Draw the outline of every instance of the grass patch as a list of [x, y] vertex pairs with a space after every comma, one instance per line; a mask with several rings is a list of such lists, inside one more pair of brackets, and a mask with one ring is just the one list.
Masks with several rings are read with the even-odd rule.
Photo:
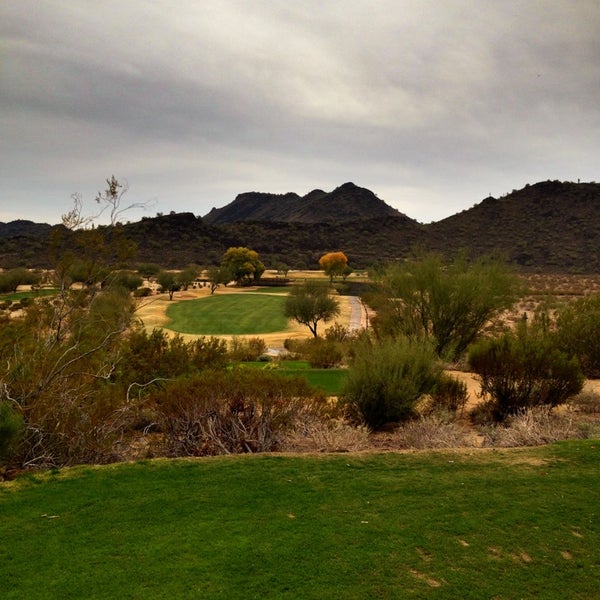
[[[305, 378], [311, 386], [323, 390], [327, 395], [336, 396], [340, 394], [348, 373], [348, 369], [324, 369], [312, 368], [307, 361], [289, 361], [285, 360], [278, 363], [275, 372], [279, 374], [293, 376], [299, 376]], [[242, 363], [253, 368], [272, 368], [273, 363], [268, 363], [260, 362], [254, 362]]]
[[260, 284], [258, 288], [259, 289], [255, 289], [243, 290], [248, 293], [271, 294], [287, 294], [291, 291], [292, 287], [290, 286], [268, 286], [260, 287]]
[[173, 303], [167, 309], [166, 313], [170, 321], [167, 326], [171, 330], [182, 333], [212, 335], [251, 335], [278, 332], [286, 329], [288, 323], [284, 313], [285, 298], [276, 294], [248, 293], [246, 294], [229, 294], [217, 295], [204, 298]]
[[56, 295], [59, 291], [56, 289], [45, 288], [40, 290], [34, 291], [19, 292], [7, 294], [0, 294], [0, 301], [8, 301], [17, 302], [24, 298], [32, 298], [48, 296]]
[[268, 455], [181, 461], [157, 461], [82, 468], [25, 477], [10, 484], [0, 484], [0, 564], [3, 598], [197, 598], [223, 599], [274, 598], [282, 599], [447, 598], [596, 598], [600, 569], [600, 529], [598, 524], [600, 497], [599, 442], [570, 442], [534, 449], [469, 453], [443, 452], [302, 457]]

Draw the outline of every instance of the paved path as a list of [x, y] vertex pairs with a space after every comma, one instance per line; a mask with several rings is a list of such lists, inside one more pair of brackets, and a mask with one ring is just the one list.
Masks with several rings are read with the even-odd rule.
[[359, 298], [355, 296], [351, 296], [349, 297], [351, 308], [351, 312], [348, 327], [350, 331], [354, 331], [360, 329], [362, 325], [363, 310]]

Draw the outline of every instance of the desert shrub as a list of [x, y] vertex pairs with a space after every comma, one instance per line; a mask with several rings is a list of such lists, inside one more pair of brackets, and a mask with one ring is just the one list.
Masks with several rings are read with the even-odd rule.
[[130, 332], [124, 343], [122, 359], [119, 366], [118, 375], [119, 380], [142, 383], [158, 378], [174, 378], [195, 373], [207, 368], [224, 368], [227, 361], [227, 347], [226, 342], [218, 338], [201, 336], [192, 341], [186, 342], [181, 335], [168, 336], [163, 330], [155, 329], [149, 334], [144, 329], [138, 329]]
[[327, 416], [310, 414], [299, 420], [296, 424], [285, 436], [282, 447], [283, 451], [298, 452], [354, 452], [370, 448], [370, 433], [368, 428], [360, 425], [356, 426], [341, 418], [331, 418]]
[[557, 413], [548, 406], [535, 406], [520, 410], [506, 419], [504, 423], [480, 428], [484, 438], [483, 445], [491, 447], [513, 447], [542, 445], [562, 440], [583, 438], [587, 437], [586, 428], [578, 425], [569, 411]]
[[570, 407], [577, 412], [585, 414], [596, 414], [600, 413], [600, 393], [592, 391], [584, 391], [570, 398], [569, 403]]
[[317, 337], [307, 341], [307, 343], [304, 348], [304, 354], [311, 367], [316, 368], [331, 368], [340, 364], [343, 358], [343, 354], [338, 343], [332, 340], [324, 340]]
[[419, 449], [450, 448], [472, 446], [474, 442], [466, 434], [464, 429], [458, 425], [451, 415], [437, 412], [401, 423], [392, 433], [387, 436], [386, 443], [393, 448], [404, 449]]
[[22, 436], [24, 428], [24, 422], [22, 416], [17, 412], [13, 408], [8, 402], [0, 401], [0, 465], [10, 460], [11, 456]]
[[243, 338], [234, 336], [229, 343], [228, 354], [231, 361], [238, 362], [246, 362], [255, 361], [268, 350], [264, 339], [257, 337]]
[[462, 412], [468, 400], [468, 392], [466, 383], [456, 378], [442, 372], [431, 393], [431, 404], [432, 409], [453, 412]]
[[567, 398], [581, 391], [584, 379], [576, 358], [568, 355], [557, 348], [555, 339], [542, 326], [528, 326], [524, 320], [515, 331], [507, 332], [500, 337], [483, 341], [471, 348], [469, 356], [470, 368], [480, 377], [482, 396], [490, 401], [491, 415], [495, 421], [501, 421], [525, 408], [542, 405], [553, 407], [565, 402]]
[[331, 368], [340, 364], [344, 359], [344, 355], [341, 344], [333, 340], [318, 337], [309, 339], [297, 340], [287, 339], [284, 345], [292, 358], [307, 360], [312, 368]]
[[234, 369], [230, 371], [206, 371], [194, 377], [169, 383], [151, 396], [155, 404], [158, 424], [165, 437], [165, 452], [170, 456], [193, 456], [272, 451], [280, 447], [286, 431], [292, 428], [299, 416], [306, 412], [317, 412], [326, 403], [322, 397], [316, 397], [304, 379], [283, 377], [270, 372], [245, 369]]
[[340, 401], [341, 405], [347, 410], [350, 417], [356, 419], [372, 428], [377, 429], [388, 423], [404, 421], [414, 416], [416, 404], [422, 396], [431, 392], [439, 379], [441, 367], [432, 345], [424, 341], [417, 341], [403, 336], [396, 339], [387, 339], [377, 343], [364, 341], [356, 350], [356, 354], [349, 371]]
[[593, 295], [576, 300], [559, 308], [556, 314], [556, 333], [561, 347], [566, 351], [578, 357], [583, 373], [589, 378], [600, 378], [600, 295]]
[[148, 287], [143, 287], [136, 289], [133, 293], [134, 297], [138, 298], [151, 296], [152, 294], [152, 289]]
[[107, 278], [105, 284], [115, 287], [120, 287], [133, 292], [143, 284], [143, 280], [141, 276], [133, 271], [123, 270], [111, 272]]
[[325, 339], [331, 341], [342, 343], [347, 341], [353, 336], [349, 329], [345, 326], [336, 322], [335, 324], [327, 328], [324, 335]]

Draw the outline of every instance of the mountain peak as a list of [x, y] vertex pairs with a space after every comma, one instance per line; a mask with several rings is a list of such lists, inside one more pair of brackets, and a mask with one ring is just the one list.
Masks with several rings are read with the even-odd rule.
[[331, 192], [315, 189], [302, 197], [293, 192], [278, 194], [251, 192], [239, 194], [233, 202], [220, 209], [212, 209], [204, 218], [205, 222], [212, 224], [220, 224], [247, 221], [314, 223], [342, 223], [366, 218], [387, 217], [407, 217], [387, 204], [368, 189], [360, 187], [351, 182], [346, 182]]

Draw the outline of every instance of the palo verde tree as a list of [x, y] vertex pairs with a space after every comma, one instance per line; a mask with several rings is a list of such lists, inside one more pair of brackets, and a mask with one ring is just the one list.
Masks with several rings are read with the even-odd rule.
[[458, 359], [482, 331], [493, 317], [511, 306], [518, 298], [519, 279], [504, 263], [484, 257], [470, 263], [462, 256], [446, 264], [439, 255], [430, 254], [402, 263], [390, 265], [374, 275], [374, 288], [364, 299], [377, 313], [372, 320], [373, 327], [378, 337], [387, 336], [406, 335], [431, 341], [438, 356], [451, 360]]
[[348, 264], [348, 260], [346, 256], [343, 252], [340, 251], [336, 252], [328, 252], [319, 259], [319, 265], [320, 267], [330, 279], [331, 284], [333, 281], [334, 277], [343, 276], [346, 271]]
[[238, 286], [249, 285], [254, 282], [258, 282], [265, 270], [265, 266], [260, 260], [257, 252], [246, 247], [230, 247], [223, 256], [221, 262], [221, 266], [226, 272], [230, 273], [232, 278]]
[[285, 313], [286, 317], [294, 319], [299, 323], [307, 326], [315, 338], [317, 337], [317, 326], [320, 321], [326, 322], [332, 319], [340, 313], [339, 302], [333, 297], [329, 295], [329, 286], [322, 282], [308, 280], [304, 284], [300, 285], [294, 286], [286, 300], [285, 307]]

